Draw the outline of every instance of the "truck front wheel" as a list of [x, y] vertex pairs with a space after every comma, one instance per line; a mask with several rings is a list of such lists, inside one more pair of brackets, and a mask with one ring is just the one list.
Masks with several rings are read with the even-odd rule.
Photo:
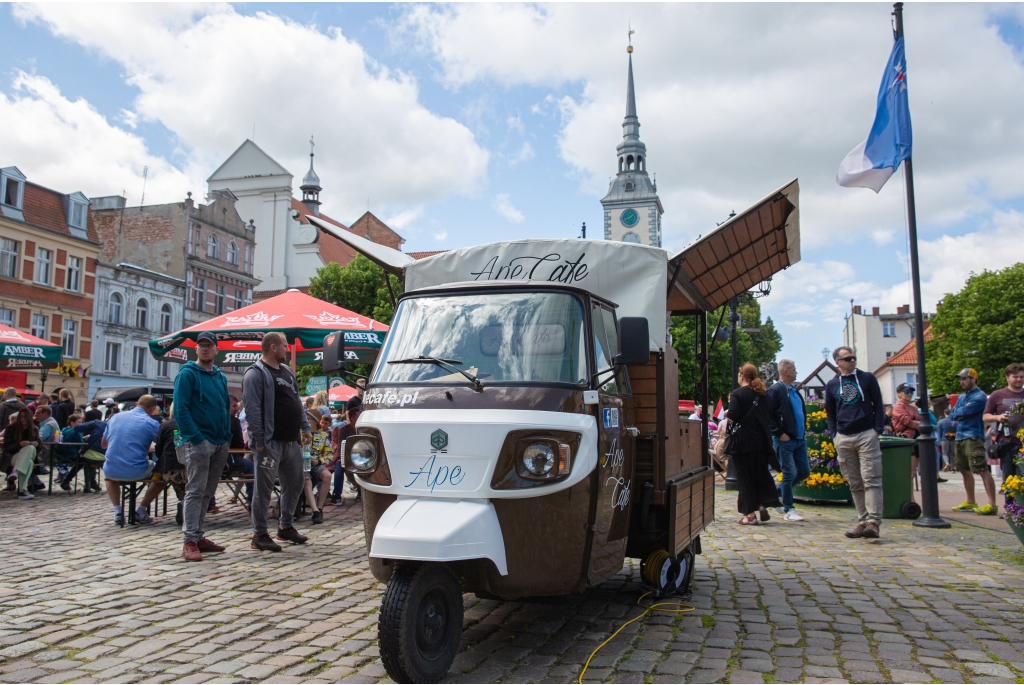
[[448, 565], [436, 563], [406, 563], [398, 566], [387, 587], [381, 606], [378, 629], [378, 637], [381, 659], [390, 677], [398, 683], [436, 683], [444, 678], [454, 660], [461, 637], [463, 617], [463, 603], [460, 583]]

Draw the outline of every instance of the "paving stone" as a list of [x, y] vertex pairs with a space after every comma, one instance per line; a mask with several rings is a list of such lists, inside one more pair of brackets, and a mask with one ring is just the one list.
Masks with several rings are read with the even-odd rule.
[[974, 673], [980, 675], [1006, 679], [1008, 680], [1014, 677], [1009, 668], [1000, 664], [992, 663], [974, 663], [968, 662], [963, 665]]

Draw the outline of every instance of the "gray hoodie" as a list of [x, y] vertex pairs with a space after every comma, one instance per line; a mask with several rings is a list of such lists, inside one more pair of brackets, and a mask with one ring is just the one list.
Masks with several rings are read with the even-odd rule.
[[[262, 360], [258, 360], [247, 369], [243, 377], [243, 394], [251, 448], [258, 449], [264, 447], [266, 442], [274, 432], [275, 387], [273, 377]], [[282, 364], [280, 368], [290, 380], [299, 396], [297, 382], [289, 367]], [[312, 433], [304, 411], [300, 417], [301, 433]]]

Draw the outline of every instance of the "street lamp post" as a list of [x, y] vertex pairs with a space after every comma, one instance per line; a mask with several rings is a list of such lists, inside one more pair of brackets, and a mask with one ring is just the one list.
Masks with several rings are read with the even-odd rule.
[[[729, 314], [729, 319], [731, 331], [731, 368], [732, 390], [735, 391], [738, 386], [737, 380], [738, 374], [737, 341], [737, 328], [740, 318], [738, 312], [738, 296], [729, 300], [730, 313]], [[725, 480], [725, 489], [733, 491], [738, 489], [738, 483], [734, 460], [731, 455], [728, 461], [727, 473]], [[704, 408], [704, 412], [707, 413], [707, 408]], [[706, 415], [703, 419], [707, 420]]]

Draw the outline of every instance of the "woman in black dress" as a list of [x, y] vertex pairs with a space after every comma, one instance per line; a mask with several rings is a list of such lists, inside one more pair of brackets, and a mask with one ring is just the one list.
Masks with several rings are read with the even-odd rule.
[[727, 416], [733, 426], [731, 457], [736, 463], [735, 470], [739, 488], [738, 509], [743, 516], [738, 520], [741, 525], [753, 525], [758, 523], [758, 512], [762, 522], [770, 519], [767, 507], [781, 506], [776, 485], [769, 472], [770, 454], [773, 448], [769, 426], [769, 409], [764, 382], [759, 379], [757, 368], [751, 364], [744, 364], [739, 371], [738, 382], [741, 387], [732, 393]]

